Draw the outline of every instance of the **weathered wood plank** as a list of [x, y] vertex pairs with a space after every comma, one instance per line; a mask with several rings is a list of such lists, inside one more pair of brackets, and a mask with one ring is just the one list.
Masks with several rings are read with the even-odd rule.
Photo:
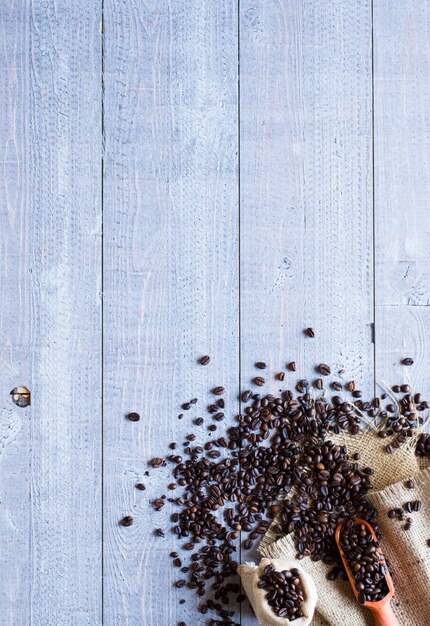
[[29, 498], [30, 480], [29, 466], [30, 450], [30, 410], [16, 407], [11, 401], [9, 393], [16, 385], [30, 385], [31, 377], [30, 333], [29, 323], [30, 315], [29, 281], [30, 261], [28, 256], [29, 188], [27, 176], [28, 102], [27, 80], [29, 69], [29, 14], [25, 3], [8, 3], [0, 5], [0, 150], [0, 281], [2, 292], [0, 308], [0, 364], [1, 374], [0, 435], [0, 566], [4, 579], [0, 588], [0, 613], [3, 624], [9, 626], [28, 623], [30, 582], [29, 557], [30, 520]]
[[[105, 118], [106, 140], [104, 230], [104, 278], [105, 480], [105, 625], [172, 625], [182, 620], [189, 624], [203, 624], [206, 619], [195, 610], [198, 603], [193, 592], [172, 587], [178, 573], [172, 569], [168, 553], [179, 546], [169, 530], [172, 505], [166, 505], [162, 512], [154, 512], [148, 502], [166, 492], [167, 470], [153, 470], [145, 477], [148, 458], [167, 452], [168, 442], [182, 442], [185, 435], [194, 431], [207, 438], [207, 429], [193, 426], [193, 418], [204, 413], [211, 385], [224, 383], [229, 410], [235, 410], [238, 375], [238, 260], [237, 115], [237, 17], [235, 3], [199, 0], [150, 2], [105, 0]], [[179, 422], [180, 403], [197, 395], [198, 405]], [[197, 366], [197, 358], [207, 352], [213, 359], [208, 367]], [[117, 520], [131, 514], [135, 520], [131, 528], [120, 527]], [[133, 424], [124, 417], [130, 411], [139, 411], [142, 421]], [[148, 486], [146, 492], [138, 492], [133, 486], [140, 479]], [[166, 530], [166, 540], [153, 536], [156, 527]], [[184, 605], [178, 604], [180, 598], [187, 598]]]
[[30, 463], [32, 479], [31, 621], [35, 624], [95, 625], [101, 623], [102, 572], [101, 547], [101, 197], [101, 3], [33, 2], [31, 16], [31, 64], [29, 108], [31, 123], [27, 171], [31, 192], [30, 213], [27, 225], [31, 280], [30, 288], [31, 314], [27, 322], [31, 327], [33, 407], [31, 425], [32, 454]]
[[[376, 354], [377, 378], [392, 384], [408, 375], [414, 387], [428, 394], [430, 390], [428, 375], [430, 279], [428, 270], [430, 253], [430, 236], [428, 200], [430, 195], [430, 120], [427, 109], [430, 98], [430, 5], [424, 1], [392, 3], [387, 0], [375, 0], [374, 7], [375, 171], [375, 251], [376, 273]], [[405, 356], [414, 356], [416, 365], [403, 371], [399, 361]]]
[[[330, 363], [335, 371], [342, 367], [366, 389], [373, 386], [373, 346], [371, 342], [371, 325], [373, 321], [372, 266], [371, 85], [371, 14], [368, 0], [350, 3], [340, 0], [279, 3], [265, 0], [242, 0], [240, 17], [241, 157], [241, 352], [243, 386], [255, 375], [254, 361], [265, 360], [270, 365], [271, 376], [265, 390], [277, 390], [281, 386], [273, 376], [293, 358], [299, 364], [296, 374], [287, 373], [284, 385], [289, 386], [299, 378], [316, 378], [312, 365], [322, 362]], [[316, 332], [315, 340], [305, 337], [302, 330], [312, 325]]]

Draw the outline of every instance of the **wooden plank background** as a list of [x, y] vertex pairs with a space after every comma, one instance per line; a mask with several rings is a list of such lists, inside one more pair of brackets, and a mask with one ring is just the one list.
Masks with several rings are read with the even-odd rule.
[[[414, 388], [430, 393], [427, 370], [430, 345], [428, 264], [430, 228], [427, 206], [430, 189], [430, 8], [426, 0], [305, 0], [97, 0], [88, 4], [78, 0], [7, 0], [0, 4], [0, 271], [3, 298], [0, 307], [2, 394], [0, 405], [0, 612], [4, 625], [172, 626], [180, 622], [203, 624], [194, 595], [174, 588], [168, 555], [176, 544], [168, 533], [165, 542], [153, 537], [154, 527], [168, 528], [169, 506], [155, 514], [148, 502], [163, 493], [167, 471], [147, 472], [147, 460], [191, 432], [206, 438], [206, 430], [192, 423], [206, 405], [212, 385], [224, 384], [229, 415], [238, 411], [237, 388], [248, 386], [257, 359], [267, 361], [273, 373], [268, 388], [277, 389], [273, 374], [295, 359], [301, 376], [312, 377], [312, 366], [321, 360], [343, 369], [369, 394], [380, 380], [390, 384], [406, 374], [398, 365], [402, 356], [413, 355], [417, 363], [408, 373]], [[10, 401], [9, 390], [22, 383], [32, 391], [32, 406], [21, 410]], [[180, 404], [196, 395], [200, 401], [180, 420]], [[206, 352], [213, 358], [209, 367], [198, 367], [197, 358]], [[317, 338], [308, 341], [302, 331], [307, 324], [315, 327]], [[117, 525], [125, 514], [136, 518], [130, 529]], [[142, 420], [134, 424], [125, 418], [129, 411], [139, 411]], [[240, 623], [249, 626], [255, 621], [243, 607]], [[139, 480], [147, 485], [145, 493], [134, 489]]]

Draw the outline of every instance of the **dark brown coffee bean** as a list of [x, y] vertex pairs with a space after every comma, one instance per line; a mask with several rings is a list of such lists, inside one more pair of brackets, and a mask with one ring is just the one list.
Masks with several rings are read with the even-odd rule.
[[258, 386], [263, 386], [265, 383], [265, 379], [262, 377], [255, 377], [253, 380], [254, 384]]
[[297, 366], [295, 361], [291, 361], [291, 362], [287, 364], [288, 369], [291, 371], [295, 371], [297, 370]]
[[414, 361], [412, 358], [408, 357], [407, 357], [402, 360], [402, 364], [406, 366], [410, 366], [413, 365]]
[[127, 516], [123, 518], [119, 522], [121, 526], [128, 527], [132, 525], [134, 520], [133, 519], [131, 516]]
[[132, 412], [127, 415], [127, 417], [128, 419], [133, 422], [136, 422], [140, 420], [140, 416], [139, 414], [135, 412]]
[[282, 382], [283, 380], [284, 382], [285, 377], [285, 373], [283, 372], [279, 372], [276, 377], [277, 377], [278, 380]]
[[248, 402], [252, 395], [252, 391], [251, 390], [247, 390], [242, 393], [242, 397], [241, 398], [244, 403]]
[[309, 327], [305, 329], [304, 333], [309, 337], [314, 338], [315, 336], [315, 332], [313, 328], [311, 327]]
[[324, 388], [324, 384], [323, 379], [319, 378], [320, 379], [316, 379], [314, 385], [315, 383], [315, 387], [321, 390], [322, 389]]
[[326, 364], [322, 363], [317, 367], [317, 369], [322, 375], [326, 376], [330, 375], [331, 371], [330, 367]]
[[144, 491], [146, 488], [144, 484], [142, 483], [138, 483], [134, 486], [139, 490]]
[[165, 534], [163, 530], [159, 528], [158, 528], [154, 530], [154, 535], [160, 537], [164, 538], [165, 536]]
[[209, 355], [205, 355], [200, 358], [200, 364], [204, 366], [208, 365], [210, 362], [210, 357]]
[[266, 369], [267, 366], [265, 362], [258, 362], [256, 363], [255, 364], [256, 368], [261, 369]]
[[410, 479], [405, 482], [405, 484], [406, 488], [410, 489], [414, 489], [415, 488], [415, 484], [414, 480]]
[[162, 467], [165, 464], [162, 458], [158, 457], [153, 457], [148, 463], [151, 467], [156, 468]]
[[215, 387], [212, 392], [215, 395], [223, 395], [225, 391], [224, 387], [220, 386], [216, 387]]
[[336, 391], [341, 391], [342, 389], [342, 385], [336, 381], [334, 381], [333, 383], [332, 381], [331, 387]]

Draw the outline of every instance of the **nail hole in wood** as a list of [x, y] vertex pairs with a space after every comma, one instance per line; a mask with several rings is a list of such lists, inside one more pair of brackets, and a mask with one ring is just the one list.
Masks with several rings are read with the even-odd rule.
[[12, 401], [19, 407], [24, 408], [31, 404], [31, 394], [29, 389], [24, 386], [18, 386], [13, 389], [10, 393], [12, 397]]

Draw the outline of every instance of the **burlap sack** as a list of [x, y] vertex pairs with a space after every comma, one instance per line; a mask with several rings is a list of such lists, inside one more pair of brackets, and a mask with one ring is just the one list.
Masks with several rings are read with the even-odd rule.
[[[388, 441], [379, 438], [373, 431], [367, 431], [359, 435], [331, 437], [332, 441], [346, 444], [350, 453], [359, 452], [361, 456], [360, 465], [372, 467], [375, 471], [373, 479], [375, 489], [368, 497], [379, 513], [379, 521], [384, 537], [382, 546], [384, 552], [392, 563], [396, 593], [391, 605], [402, 626], [430, 626], [430, 588], [429, 569], [430, 549], [426, 543], [430, 536], [430, 468], [421, 471], [421, 467], [428, 464], [428, 459], [418, 459], [414, 452], [417, 436], [390, 455], [383, 450]], [[373, 622], [369, 611], [358, 605], [347, 582], [338, 577], [336, 581], [327, 581], [328, 567], [320, 562], [314, 562], [309, 559], [299, 561], [295, 560], [296, 551], [291, 535], [277, 540], [271, 526], [259, 545], [260, 555], [272, 558], [285, 558], [304, 568], [312, 577], [317, 587], [318, 599], [312, 626], [370, 626]], [[404, 531], [398, 521], [389, 519], [386, 514], [388, 508], [402, 505], [406, 500], [422, 500], [422, 510], [418, 513], [413, 513], [413, 525], [409, 531]], [[416, 490], [405, 490], [404, 481], [413, 477], [416, 482]]]
[[[246, 563], [238, 567], [238, 572], [241, 577], [242, 584], [245, 590], [256, 615], [260, 626], [289, 626], [294, 623], [294, 626], [308, 626], [311, 622], [314, 612], [317, 600], [317, 594], [314, 582], [310, 576], [306, 574], [301, 566], [288, 560], [278, 558], [274, 559], [263, 558], [258, 565], [251, 563]], [[299, 569], [304, 595], [303, 612], [305, 616], [295, 619], [292, 623], [286, 618], [281, 618], [275, 615], [269, 605], [266, 599], [266, 590], [258, 588], [258, 583], [265, 567], [272, 563], [277, 571], [281, 571], [294, 568]]]

